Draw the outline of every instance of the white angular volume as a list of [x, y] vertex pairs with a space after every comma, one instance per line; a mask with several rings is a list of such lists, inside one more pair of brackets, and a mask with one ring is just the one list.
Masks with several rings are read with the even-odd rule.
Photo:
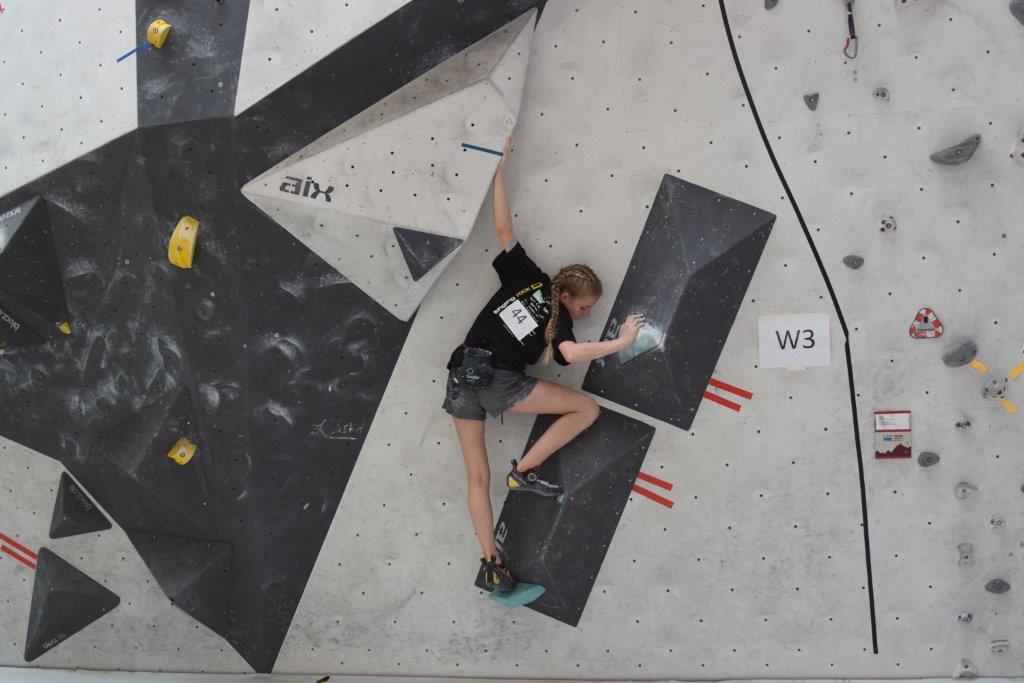
[[461, 147], [463, 143], [500, 151], [518, 116], [536, 13], [534, 8], [398, 90], [247, 183], [241, 192], [284, 228], [397, 317], [407, 321], [458, 248], [443, 258], [418, 280], [413, 278], [394, 233], [395, 227], [464, 240], [469, 235], [486, 195], [500, 156]]

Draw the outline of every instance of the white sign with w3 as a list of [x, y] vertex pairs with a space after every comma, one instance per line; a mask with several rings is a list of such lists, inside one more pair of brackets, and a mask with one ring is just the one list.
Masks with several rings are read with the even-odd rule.
[[830, 343], [830, 322], [828, 314], [794, 314], [786, 315], [758, 316], [759, 368], [800, 368], [816, 366], [827, 366], [831, 364]]

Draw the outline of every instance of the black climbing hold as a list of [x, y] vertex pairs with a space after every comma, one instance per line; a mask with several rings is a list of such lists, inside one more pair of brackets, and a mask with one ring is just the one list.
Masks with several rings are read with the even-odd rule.
[[815, 111], [818, 105], [819, 99], [819, 93], [811, 93], [803, 96], [804, 101], [806, 105], [811, 111]]
[[1012, 14], [1020, 23], [1024, 24], [1024, 0], [1011, 0], [1009, 4], [1009, 9]]
[[959, 143], [941, 150], [929, 156], [934, 162], [946, 165], [956, 165], [961, 164], [969, 160], [973, 155], [981, 141], [981, 134], [976, 134]]
[[923, 467], [930, 467], [938, 463], [940, 459], [936, 453], [926, 451], [919, 454], [918, 459], [918, 464]]
[[45, 547], [40, 549], [37, 562], [24, 655], [25, 661], [32, 661], [112, 610], [120, 603], [116, 595]]
[[461, 245], [464, 241], [459, 238], [440, 235], [405, 228], [395, 227], [394, 232], [413, 280], [417, 281], [438, 263]]
[[[538, 474], [541, 478], [558, 483], [564, 488], [564, 501], [554, 512], [550, 500], [541, 496], [508, 493], [496, 526], [496, 540], [507, 564], [519, 582], [542, 585], [546, 591], [527, 607], [570, 625], [578, 624], [655, 431], [653, 427], [603, 407], [594, 424], [540, 465]], [[536, 419], [524, 452], [547, 430], [557, 416], [541, 415]], [[484, 589], [483, 576], [480, 572], [475, 585]]]
[[660, 343], [641, 355], [620, 359], [612, 355], [589, 364], [583, 389], [687, 430], [692, 423], [776, 218], [773, 214], [666, 174], [658, 191], [601, 338], [606, 339], [617, 337], [617, 325], [631, 314], [646, 314], [645, 330]]
[[61, 475], [49, 533], [51, 539], [60, 538], [110, 529], [112, 525], [78, 483], [73, 480], [65, 471]]
[[232, 547], [229, 543], [128, 529], [127, 534], [163, 591], [173, 604], [213, 630], [222, 634], [230, 625], [231, 570]]
[[995, 578], [986, 583], [985, 590], [992, 593], [1000, 594], [1009, 591], [1011, 587], [1008, 582], [1000, 578]]
[[764, 8], [769, 11], [773, 9], [777, 6], [779, 0], [764, 0]]
[[843, 260], [844, 265], [852, 269], [856, 270], [862, 267], [865, 263], [865, 259], [859, 255], [855, 255], [851, 254], [844, 257]]
[[971, 340], [967, 340], [957, 345], [948, 351], [943, 356], [943, 362], [950, 367], [960, 367], [967, 364], [976, 357], [978, 349], [975, 343]]
[[35, 197], [7, 210], [0, 210], [0, 348], [13, 348], [39, 344], [63, 337], [59, 326], [69, 321], [64, 289], [45, 202], [41, 197]]

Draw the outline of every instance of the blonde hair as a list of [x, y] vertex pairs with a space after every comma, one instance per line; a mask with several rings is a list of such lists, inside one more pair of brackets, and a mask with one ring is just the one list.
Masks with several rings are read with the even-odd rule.
[[560, 295], [564, 292], [573, 298], [587, 295], [600, 296], [603, 291], [602, 283], [592, 269], [586, 265], [580, 264], [574, 264], [563, 267], [551, 280], [551, 314], [544, 333], [544, 338], [546, 347], [541, 365], [547, 365], [553, 357], [553, 341], [560, 315]]

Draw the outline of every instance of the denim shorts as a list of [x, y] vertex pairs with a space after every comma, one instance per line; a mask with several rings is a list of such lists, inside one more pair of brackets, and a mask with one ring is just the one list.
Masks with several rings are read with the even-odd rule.
[[[526, 398], [530, 393], [538, 381], [521, 371], [514, 371], [494, 368], [492, 381], [487, 387], [476, 389], [468, 388], [464, 385], [454, 385], [454, 371], [449, 371], [443, 408], [449, 414], [457, 418], [485, 421], [486, 414], [496, 417]], [[457, 397], [452, 398], [453, 387], [456, 387]]]

